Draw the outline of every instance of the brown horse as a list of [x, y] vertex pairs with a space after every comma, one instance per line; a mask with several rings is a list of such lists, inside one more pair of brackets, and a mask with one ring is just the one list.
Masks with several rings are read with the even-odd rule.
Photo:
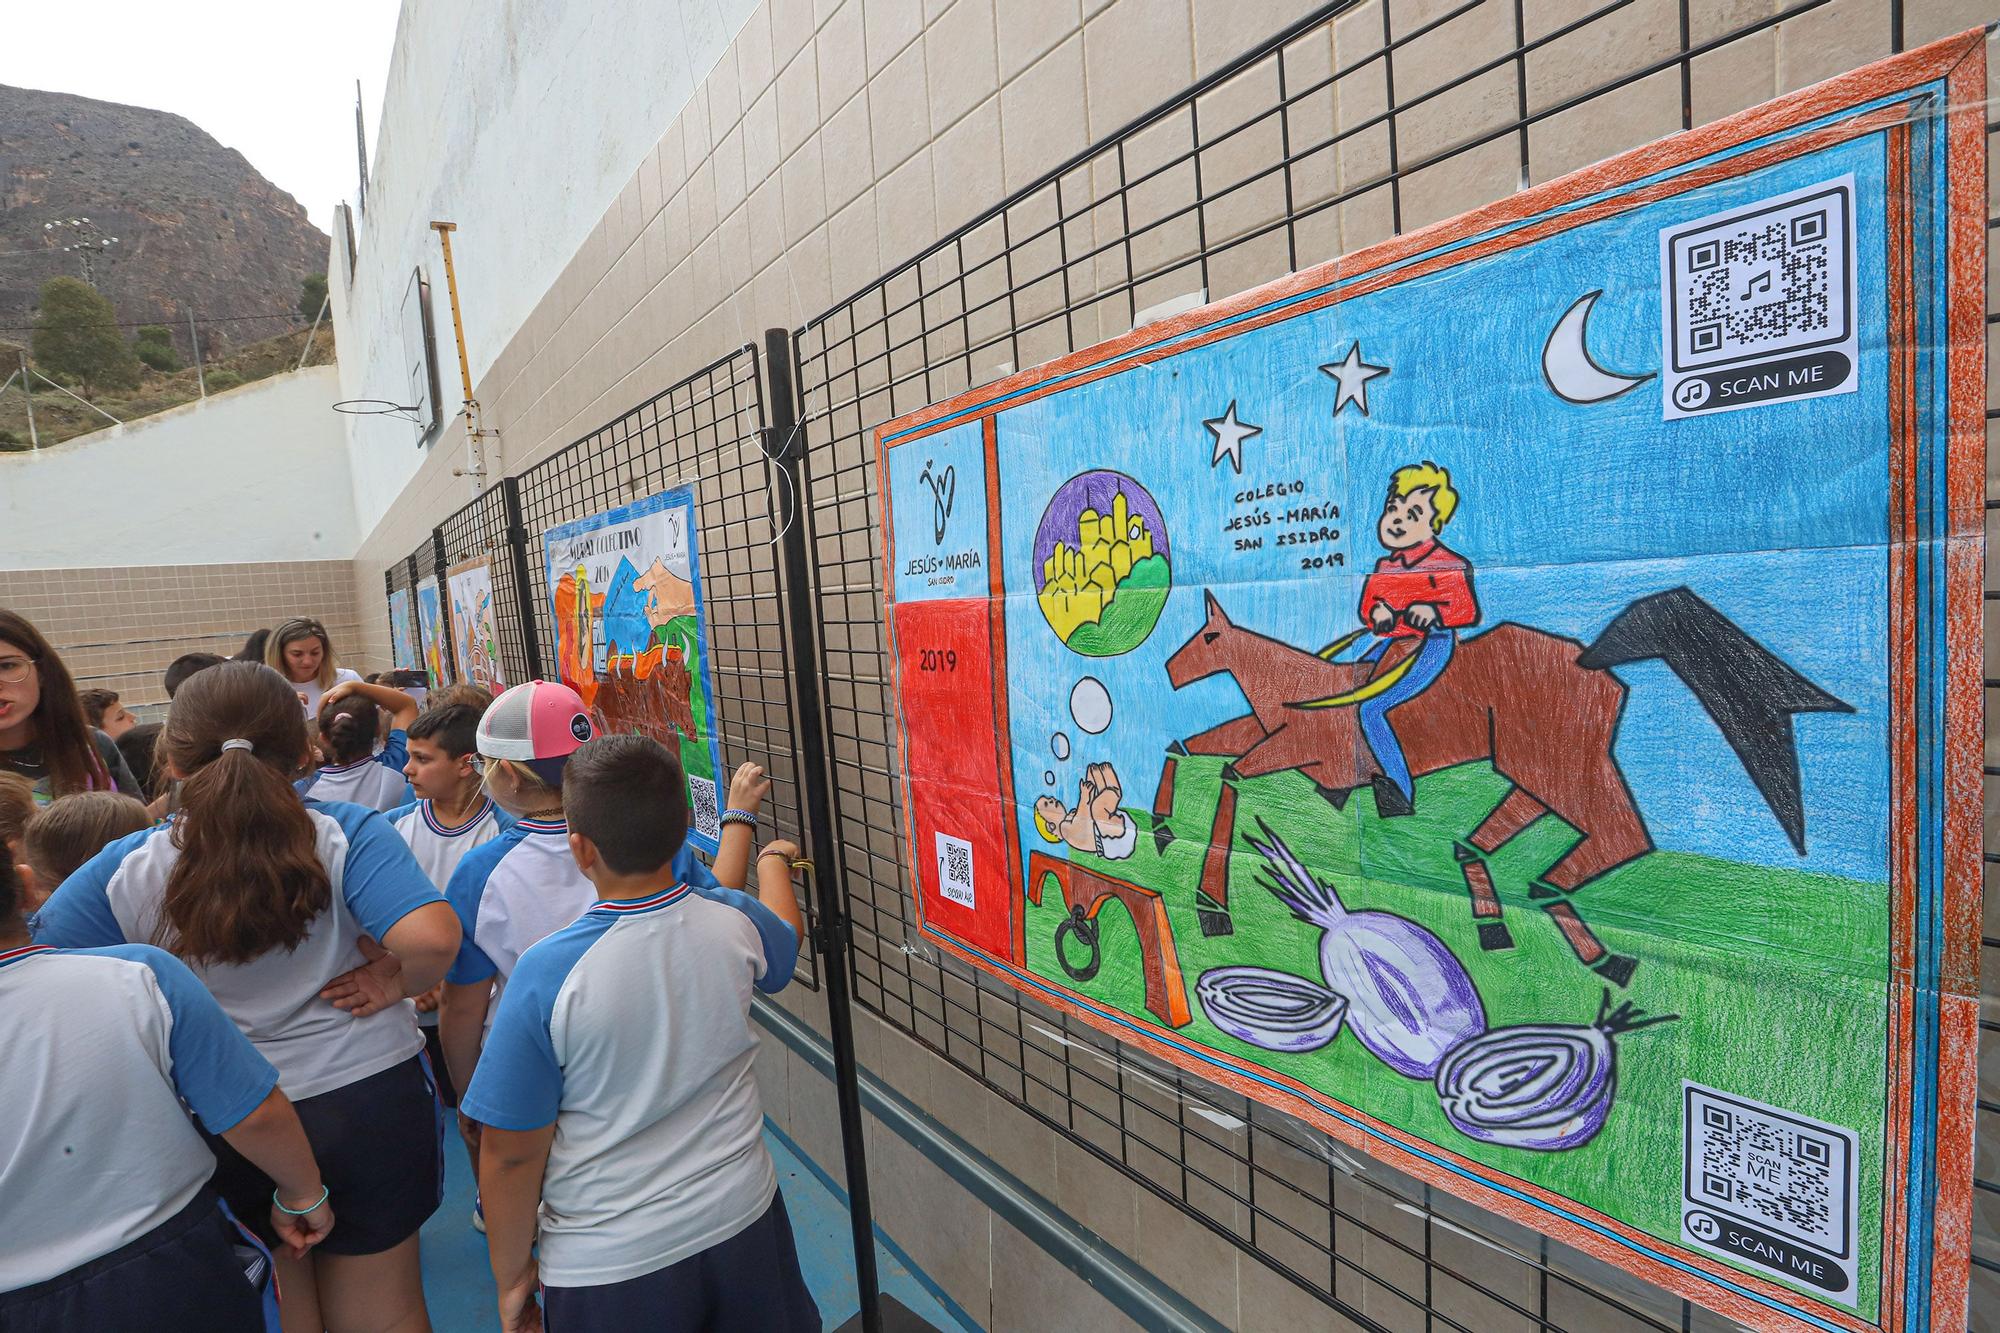
[[[1792, 712], [1853, 710], [1811, 684], [1686, 589], [1676, 589], [1628, 606], [1590, 649], [1575, 640], [1509, 622], [1460, 641], [1445, 671], [1421, 696], [1392, 710], [1391, 720], [1413, 777], [1484, 759], [1511, 784], [1497, 805], [1455, 849], [1485, 950], [1513, 946], [1485, 859], [1544, 815], [1554, 814], [1582, 835], [1531, 887], [1580, 959], [1618, 985], [1628, 982], [1636, 962], [1606, 949], [1577, 913], [1567, 895], [1651, 850], [1653, 843], [1612, 751], [1627, 689], [1606, 667], [1659, 656], [1682, 677], [1723, 732], [1801, 854], [1805, 844]], [[1349, 696], [1393, 672], [1420, 642], [1398, 645], [1375, 663], [1339, 663], [1235, 625], [1211, 593], [1206, 598], [1206, 622], [1165, 663], [1173, 688], [1227, 672], [1243, 692], [1252, 711], [1169, 746], [1153, 809], [1153, 831], [1162, 850], [1168, 845], [1178, 756], [1192, 754], [1229, 757], [1204, 860], [1199, 917], [1205, 934], [1228, 934], [1227, 882], [1238, 782], [1281, 772], [1300, 771], [1337, 810], [1378, 772]]]

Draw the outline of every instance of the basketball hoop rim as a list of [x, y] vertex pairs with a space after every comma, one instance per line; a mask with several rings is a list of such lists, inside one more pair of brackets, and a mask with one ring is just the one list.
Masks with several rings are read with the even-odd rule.
[[375, 415], [408, 414], [412, 421], [418, 409], [414, 406], [396, 404], [391, 400], [371, 398], [356, 398], [337, 401], [330, 406], [337, 412], [350, 415]]

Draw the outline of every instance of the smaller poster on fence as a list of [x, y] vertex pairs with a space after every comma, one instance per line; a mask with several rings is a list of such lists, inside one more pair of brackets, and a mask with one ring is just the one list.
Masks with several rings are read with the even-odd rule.
[[446, 583], [451, 609], [451, 637], [458, 677], [496, 695], [507, 688], [500, 663], [491, 571], [488, 556], [476, 556], [449, 568]]
[[415, 589], [422, 656], [421, 667], [426, 671], [430, 688], [438, 688], [449, 682], [451, 658], [447, 640], [438, 579], [433, 576], [420, 580]]
[[389, 596], [393, 666], [399, 670], [415, 670], [421, 665], [421, 657], [411, 614], [412, 610], [410, 589], [400, 588], [392, 591]]
[[600, 733], [645, 733], [677, 749], [689, 782], [689, 842], [713, 854], [720, 834], [719, 778], [723, 772], [713, 713], [714, 690], [701, 596], [693, 488], [682, 487], [552, 529], [546, 535], [547, 581], [552, 596], [560, 678], [582, 697]]

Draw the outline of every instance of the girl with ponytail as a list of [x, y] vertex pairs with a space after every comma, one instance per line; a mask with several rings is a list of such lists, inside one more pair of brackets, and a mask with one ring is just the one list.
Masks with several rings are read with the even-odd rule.
[[[180, 957], [272, 1066], [298, 1112], [341, 1219], [340, 1229], [309, 1257], [277, 1256], [287, 1331], [427, 1328], [417, 1264], [417, 1230], [437, 1205], [443, 1167], [434, 1093], [412, 1007], [398, 1002], [437, 984], [458, 948], [459, 923], [388, 821], [372, 810], [343, 802], [301, 801], [291, 784], [312, 762], [303, 717], [291, 683], [263, 665], [232, 661], [198, 673], [181, 686], [159, 743], [162, 760], [181, 785], [179, 812], [171, 823], [114, 843], [68, 878], [33, 920], [36, 941], [65, 948], [152, 943]], [[273, 1181], [224, 1141], [210, 1141], [218, 1162], [215, 1184], [239, 1219], [261, 1218]]]

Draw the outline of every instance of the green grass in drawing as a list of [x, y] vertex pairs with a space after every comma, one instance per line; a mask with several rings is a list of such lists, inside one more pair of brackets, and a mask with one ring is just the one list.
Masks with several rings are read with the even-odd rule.
[[[1296, 1079], [1401, 1130], [1591, 1207], [1672, 1243], [1679, 1234], [1682, 1072], [1693, 1071], [1707, 1084], [1855, 1129], [1860, 1135], [1859, 1310], [1870, 1317], [1876, 1308], [1887, 1035], [1888, 902], [1883, 885], [1657, 850], [1588, 884], [1576, 897], [1607, 947], [1639, 961], [1630, 987], [1617, 998], [1679, 1019], [1618, 1037], [1617, 1100], [1601, 1133], [1575, 1149], [1548, 1153], [1477, 1142], [1447, 1121], [1432, 1083], [1399, 1076], [1345, 1031], [1319, 1051], [1289, 1056], [1249, 1045], [1215, 1028], [1196, 1001], [1193, 1021], [1175, 1035]], [[1205, 937], [1194, 911], [1206, 830], [1219, 793], [1221, 759], [1183, 758], [1174, 815], [1181, 837], [1160, 854], [1145, 835], [1131, 858], [1112, 862], [1071, 851], [1073, 863], [1162, 892], [1190, 994], [1209, 967], [1254, 963], [1320, 982], [1319, 933], [1258, 883], [1262, 860], [1244, 840], [1263, 820], [1354, 909], [1389, 910], [1432, 931], [1465, 964], [1492, 1024], [1588, 1024], [1598, 1014], [1606, 983], [1582, 967], [1528, 889], [1529, 879], [1565, 852], [1576, 834], [1547, 818], [1489, 858], [1517, 947], [1492, 954], [1480, 950], [1452, 840], [1483, 818], [1509, 785], [1485, 764], [1468, 765], [1421, 780], [1416, 816], [1384, 822], [1360, 800], [1338, 814], [1295, 772], [1242, 783], [1228, 894], [1234, 934]], [[1029, 971], [1147, 1022], [1137, 932], [1124, 909], [1107, 905], [1099, 916], [1102, 969], [1087, 983], [1073, 981], [1058, 962], [1053, 937], [1065, 914], [1061, 891], [1044, 892], [1039, 908], [1025, 904]]]

